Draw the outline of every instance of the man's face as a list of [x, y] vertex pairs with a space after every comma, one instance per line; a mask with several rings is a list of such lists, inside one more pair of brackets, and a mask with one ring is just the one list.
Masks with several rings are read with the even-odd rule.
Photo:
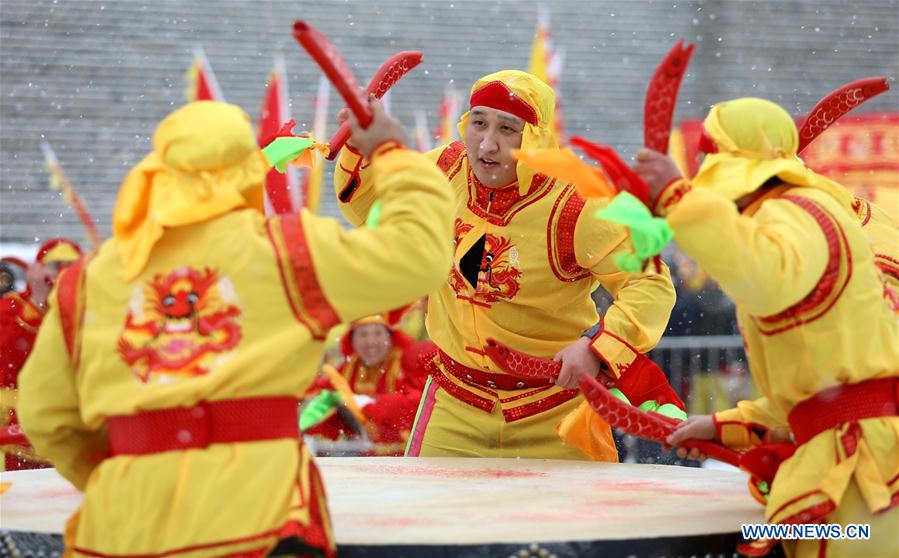
[[351, 343], [354, 350], [366, 366], [375, 366], [384, 362], [387, 358], [389, 352], [392, 347], [392, 339], [389, 330], [384, 326], [380, 324], [364, 324], [353, 328]]
[[517, 179], [516, 169], [517, 162], [511, 154], [511, 150], [520, 148], [525, 124], [522, 119], [503, 111], [483, 106], [475, 106], [471, 110], [466, 129], [465, 140], [468, 158], [477, 179], [486, 186], [495, 188], [508, 185]]
[[5, 268], [0, 270], [0, 294], [4, 294], [12, 289], [14, 284], [14, 277], [11, 271]]

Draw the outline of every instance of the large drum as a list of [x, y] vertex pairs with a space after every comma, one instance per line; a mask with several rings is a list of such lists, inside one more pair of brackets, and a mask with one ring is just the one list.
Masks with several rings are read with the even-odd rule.
[[[408, 458], [323, 458], [318, 460], [325, 481], [340, 557], [514, 557], [651, 556], [680, 557], [733, 556], [741, 524], [763, 522], [762, 508], [747, 495], [745, 474], [735, 472], [653, 465], [633, 465], [551, 460]], [[61, 549], [60, 536], [66, 519], [78, 505], [81, 495], [51, 469], [4, 473], [1, 481], [12, 484], [0, 498], [4, 544], [19, 545], [22, 557], [32, 550], [23, 545], [42, 545], [45, 557]]]

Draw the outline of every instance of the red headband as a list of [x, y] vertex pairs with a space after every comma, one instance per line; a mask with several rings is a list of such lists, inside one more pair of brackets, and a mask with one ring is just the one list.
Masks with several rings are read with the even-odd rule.
[[530, 105], [517, 96], [507, 85], [500, 81], [494, 81], [472, 93], [470, 100], [470, 107], [483, 106], [507, 112], [520, 118], [534, 126], [538, 125], [537, 113]]

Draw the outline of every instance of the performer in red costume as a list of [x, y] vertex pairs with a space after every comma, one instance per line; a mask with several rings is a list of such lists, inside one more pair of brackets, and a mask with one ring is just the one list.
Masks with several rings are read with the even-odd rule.
[[[46, 308], [47, 298], [60, 271], [75, 262], [82, 254], [81, 248], [75, 242], [61, 238], [54, 238], [43, 244], [37, 252], [36, 261], [26, 268], [27, 288], [21, 293], [13, 289], [6, 291], [0, 299], [0, 384], [0, 426], [18, 425], [16, 410], [19, 373], [31, 351]], [[4, 470], [19, 470], [46, 467], [46, 463], [38, 459], [30, 446], [8, 445], [2, 447], [4, 455]]]
[[[420, 366], [418, 357], [434, 345], [429, 342], [418, 343], [396, 326], [403, 313], [394, 312], [372, 315], [353, 322], [341, 341], [341, 351], [348, 359], [337, 371], [344, 381], [327, 374], [321, 377], [316, 386], [327, 399], [335, 388], [342, 398], [349, 394], [333, 384], [345, 382], [353, 396], [353, 401], [361, 413], [359, 421], [374, 443], [374, 454], [379, 455], [402, 455], [411, 429], [427, 375]], [[319, 423], [305, 431], [306, 434], [336, 440], [353, 435], [356, 425], [349, 424], [334, 404], [327, 413], [319, 417]]]

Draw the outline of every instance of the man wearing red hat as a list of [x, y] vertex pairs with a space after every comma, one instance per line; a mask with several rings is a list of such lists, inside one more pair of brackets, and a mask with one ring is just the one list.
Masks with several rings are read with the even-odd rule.
[[[36, 336], [45, 312], [47, 298], [59, 273], [81, 257], [82, 252], [78, 244], [64, 238], [54, 238], [43, 244], [36, 253], [36, 261], [26, 268], [27, 288], [23, 294], [9, 289], [0, 299], [0, 360], [3, 364], [0, 374], [0, 426], [17, 425], [16, 404], [19, 373], [32, 350]], [[4, 470], [16, 470], [46, 467], [47, 463], [38, 459], [30, 446], [16, 446], [3, 446], [4, 460]]]
[[[428, 375], [421, 368], [417, 358], [423, 346], [432, 350], [433, 343], [416, 343], [409, 335], [397, 328], [399, 313], [383, 313], [366, 317], [351, 323], [349, 329], [341, 339], [341, 351], [348, 359], [336, 370], [342, 379], [333, 377], [333, 372], [322, 377], [316, 387], [321, 390], [336, 390], [340, 397], [352, 396], [361, 414], [359, 420], [374, 443], [374, 452], [378, 455], [401, 455], [411, 430], [416, 410]], [[353, 429], [333, 407], [319, 424], [305, 431], [305, 434], [336, 440], [351, 434]], [[352, 394], [347, 393], [344, 384]]]
[[[452, 268], [446, 282], [429, 298], [427, 329], [438, 348], [425, 363], [431, 377], [424, 392], [406, 455], [443, 456], [517, 457], [618, 460], [608, 424], [596, 429], [595, 443], [585, 445], [564, 443], [556, 429], [583, 399], [575, 388], [576, 371], [584, 370], [596, 375], [605, 361], [610, 375], [617, 377], [628, 365], [623, 356], [652, 349], [665, 329], [676, 296], [666, 267], [639, 273], [620, 273], [613, 263], [613, 255], [632, 250], [625, 228], [595, 219], [594, 213], [607, 202], [583, 200], [571, 185], [552, 180], [513, 158], [513, 149], [555, 148], [559, 145], [550, 125], [555, 103], [552, 88], [528, 73], [510, 70], [494, 73], [478, 80], [472, 88], [469, 111], [462, 116], [459, 126], [462, 140], [426, 154], [448, 177], [455, 193], [455, 227]], [[354, 224], [363, 223], [375, 198], [368, 162], [348, 145], [341, 155], [333, 177], [343, 216]], [[531, 355], [562, 361], [564, 367], [557, 382], [513, 377], [493, 363], [483, 351], [489, 337]], [[594, 339], [578, 337], [600, 319], [590, 294], [601, 285], [614, 296], [614, 303], [604, 316], [603, 328]]]

